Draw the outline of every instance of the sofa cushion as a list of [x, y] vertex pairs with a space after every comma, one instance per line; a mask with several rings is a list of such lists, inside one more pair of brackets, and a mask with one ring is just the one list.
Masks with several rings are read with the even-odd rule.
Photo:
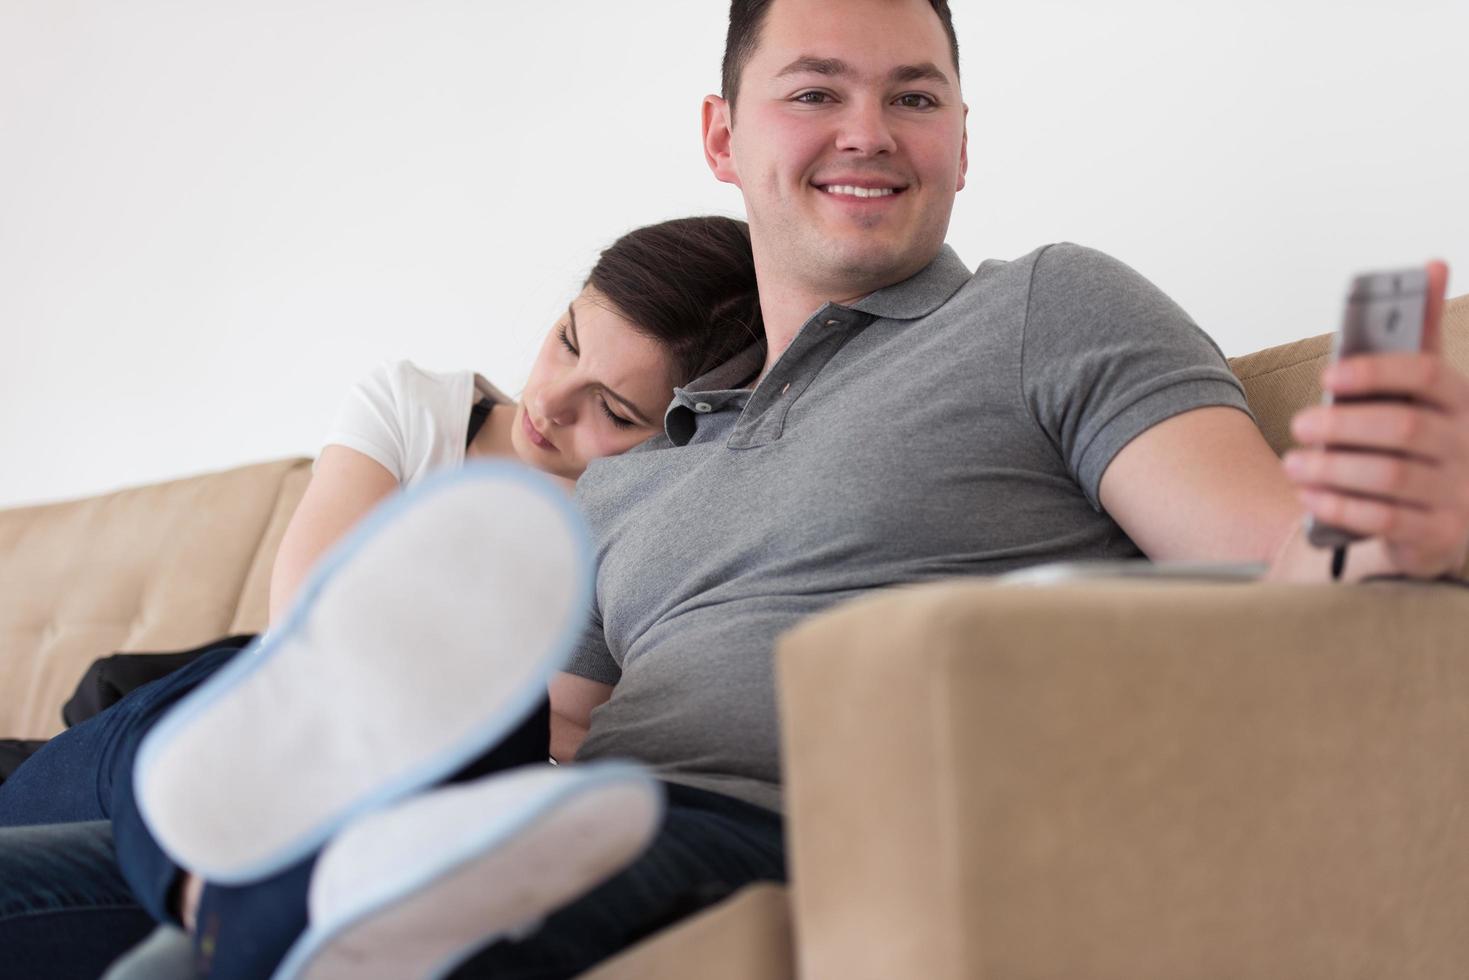
[[694, 975], [704, 980], [791, 980], [795, 974], [795, 958], [787, 889], [768, 882], [746, 887], [722, 903], [653, 936], [582, 976], [580, 980], [683, 980]]
[[288, 459], [127, 490], [82, 500], [0, 511], [0, 735], [45, 739], [62, 729], [60, 709], [92, 659], [117, 651], [187, 648], [230, 633], [255, 632], [264, 628], [268, 580], [275, 547], [309, 476], [309, 460]]

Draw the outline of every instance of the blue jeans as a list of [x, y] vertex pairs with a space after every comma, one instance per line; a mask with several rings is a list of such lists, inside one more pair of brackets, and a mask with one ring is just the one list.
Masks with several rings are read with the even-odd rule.
[[[27, 968], [15, 975], [38, 979], [90, 976], [143, 938], [155, 922], [173, 921], [173, 894], [180, 872], [152, 838], [136, 810], [131, 777], [133, 754], [153, 723], [238, 651], [221, 650], [134, 692], [98, 716], [63, 734], [26, 762], [0, 788], [0, 953]], [[715, 903], [749, 881], [785, 879], [782, 828], [778, 814], [720, 795], [670, 784], [666, 821], [653, 845], [636, 863], [588, 895], [548, 918], [539, 932], [517, 943], [500, 942], [472, 958], [454, 976], [530, 978], [572, 976], [681, 917]], [[314, 856], [262, 882], [238, 887], [206, 886], [198, 913], [200, 966], [219, 979], [267, 977], [305, 926], [307, 892]], [[516, 732], [453, 778], [459, 780], [546, 758], [548, 715], [544, 706]]]
[[127, 754], [130, 769], [130, 747], [168, 707], [191, 691], [238, 653], [238, 649], [220, 649], [209, 653], [165, 677], [134, 690], [106, 710], [56, 736], [17, 768], [12, 776], [0, 784], [0, 827], [106, 820], [111, 816], [115, 774], [121, 771], [120, 754]]
[[[501, 941], [476, 954], [451, 975], [458, 979], [544, 980], [574, 976], [667, 925], [723, 899], [748, 882], [785, 879], [781, 818], [776, 814], [729, 797], [669, 784], [667, 818], [650, 848], [623, 872], [548, 918], [538, 931], [516, 942]], [[19, 975], [36, 980], [61, 980], [98, 975], [101, 966], [124, 953], [152, 929], [152, 917], [131, 901], [118, 865], [140, 861], [145, 868], [160, 855], [145, 841], [114, 848], [108, 823], [94, 822], [0, 830], [0, 950]], [[267, 977], [304, 925], [304, 895], [310, 861], [267, 881], [237, 888], [207, 888], [199, 912], [202, 967], [217, 980]]]
[[153, 930], [154, 921], [137, 903], [122, 876], [113, 851], [110, 825], [105, 821], [0, 829], [0, 957], [3, 976], [21, 978], [98, 978], [114, 959]]

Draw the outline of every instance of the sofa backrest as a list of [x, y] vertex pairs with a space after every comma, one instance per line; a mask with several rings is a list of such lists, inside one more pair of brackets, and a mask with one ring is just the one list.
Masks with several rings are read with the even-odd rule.
[[[1289, 421], [1296, 412], [1321, 398], [1319, 378], [1331, 354], [1332, 334], [1318, 336], [1271, 348], [1230, 360], [1230, 367], [1243, 383], [1250, 406], [1265, 437], [1275, 452], [1281, 454], [1293, 445], [1289, 432]], [[1445, 349], [1448, 358], [1462, 372], [1469, 376], [1469, 294], [1448, 301], [1443, 320]]]
[[0, 511], [0, 738], [44, 738], [61, 730], [60, 709], [93, 659], [117, 651], [163, 651], [186, 648], [229, 634], [260, 631], [266, 625], [269, 575], [280, 538], [309, 478], [310, 460], [287, 459], [152, 485], [81, 500]]
[[[61, 729], [60, 709], [93, 659], [117, 651], [162, 651], [188, 648], [228, 634], [260, 631], [266, 626], [269, 577], [279, 541], [310, 477], [310, 460], [287, 459], [126, 490], [83, 500], [0, 511], [0, 737], [49, 737]], [[1288, 422], [1294, 412], [1319, 399], [1318, 376], [1329, 355], [1331, 335], [1323, 335], [1230, 360], [1265, 436], [1277, 454], [1289, 447]], [[1469, 375], [1469, 295], [1450, 302], [1444, 319], [1449, 357]]]

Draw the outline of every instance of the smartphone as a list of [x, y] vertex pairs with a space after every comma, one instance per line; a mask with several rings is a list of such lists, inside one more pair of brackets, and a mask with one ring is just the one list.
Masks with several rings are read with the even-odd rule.
[[[1412, 353], [1421, 350], [1427, 305], [1428, 280], [1425, 268], [1415, 268], [1397, 271], [1372, 273], [1355, 276], [1350, 287], [1340, 328], [1336, 335], [1332, 362], [1354, 355], [1384, 353]], [[1359, 536], [1308, 517], [1307, 536], [1311, 544], [1320, 548], [1344, 547], [1361, 538]], [[1325, 405], [1334, 402], [1328, 391], [1323, 398]]]

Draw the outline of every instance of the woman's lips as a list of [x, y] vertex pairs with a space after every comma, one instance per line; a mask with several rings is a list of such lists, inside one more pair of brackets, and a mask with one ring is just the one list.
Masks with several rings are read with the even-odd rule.
[[532, 423], [528, 412], [522, 412], [522, 425], [527, 436], [534, 445], [544, 450], [555, 452], [556, 448]]

